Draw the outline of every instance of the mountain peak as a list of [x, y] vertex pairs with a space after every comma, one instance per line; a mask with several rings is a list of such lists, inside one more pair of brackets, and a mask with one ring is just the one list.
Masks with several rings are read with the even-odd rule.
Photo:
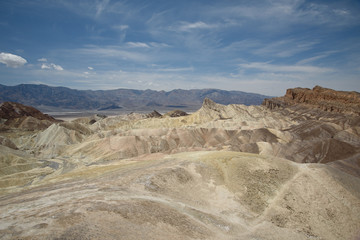
[[217, 103], [216, 103], [209, 98], [205, 97], [207, 98], [204, 98], [202, 106], [203, 107], [214, 108], [212, 107], [216, 106]]

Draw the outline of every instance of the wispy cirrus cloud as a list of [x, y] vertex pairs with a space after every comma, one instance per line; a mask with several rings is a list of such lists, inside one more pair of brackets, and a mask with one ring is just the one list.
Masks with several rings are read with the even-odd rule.
[[[45, 5], [49, 7], [49, 6], [56, 7], [61, 6], [77, 14], [77, 15], [84, 16], [92, 18], [96, 20], [100, 19], [109, 9], [111, 9], [114, 4], [109, 0], [97, 0], [85, 1], [81, 0], [77, 1], [66, 0], [62, 0], [60, 1], [49, 2]], [[44, 5], [44, 3], [40, 1], [39, 0], [38, 4]]]
[[176, 25], [176, 26], [170, 28], [173, 30], [178, 31], [182, 31], [186, 32], [194, 30], [203, 29], [212, 29], [217, 27], [217, 25], [213, 24], [209, 24], [203, 22], [203, 21], [200, 21], [196, 22], [192, 22], [194, 23], [186, 22], [181, 22]]
[[159, 48], [170, 47], [169, 45], [165, 43], [153, 42], [146, 43], [144, 42], [126, 42], [126, 46], [132, 48], [149, 48], [153, 47], [154, 48]]
[[127, 46], [131, 47], [140, 48], [138, 47], [143, 48], [150, 48], [150, 47], [147, 43], [139, 42], [127, 42], [127, 44], [126, 42]]
[[149, 61], [150, 57], [150, 56], [140, 52], [126, 50], [121, 47], [117, 46], [107, 46], [103, 47], [94, 45], [90, 45], [85, 47], [73, 50], [71, 50], [71, 52], [75, 52], [78, 54], [85, 56], [112, 58], [116, 58], [120, 60], [124, 60], [138, 62], [144, 62]]
[[288, 58], [315, 49], [320, 42], [319, 40], [313, 39], [302, 39], [286, 38], [281, 40], [266, 41], [258, 39], [245, 39], [241, 41], [232, 42], [228, 45], [221, 48], [220, 50], [225, 53], [243, 52], [264, 58], [273, 58], [271, 59], [280, 58]]
[[164, 72], [181, 72], [190, 71], [194, 71], [194, 67], [185, 67], [183, 68], [163, 68], [157, 69], [157, 71]]
[[129, 25], [116, 25], [111, 27], [114, 28], [112, 29], [123, 31], [129, 29]]
[[[213, 7], [207, 7], [205, 15], [213, 17], [217, 17], [221, 16], [225, 19], [231, 19], [236, 22], [240, 23], [245, 20], [248, 23], [257, 25], [257, 29], [261, 30], [269, 30], [273, 31], [277, 28], [280, 30], [290, 27], [294, 25], [303, 24], [315, 26], [321, 25], [325, 27], [333, 28], [351, 24], [352, 25], [356, 24], [359, 25], [360, 16], [359, 13], [359, 9], [355, 7], [340, 5], [335, 2], [330, 3], [325, 1], [323, 2], [317, 2], [302, 0], [297, 0], [291, 1], [283, 0], [277, 1], [266, 0], [262, 1], [258, 1], [245, 4], [240, 4], [228, 6], [224, 6], [220, 4]], [[261, 22], [261, 25], [257, 24]]]
[[254, 54], [264, 56], [288, 57], [310, 50], [317, 44], [320, 42], [315, 40], [310, 41], [293, 39], [284, 39], [276, 41], [275, 41], [268, 44], [262, 44], [262, 46], [253, 51]]
[[242, 69], [255, 69], [264, 72], [272, 72], [277, 73], [281, 72], [288, 73], [327, 73], [332, 72], [335, 70], [330, 68], [312, 66], [308, 65], [280, 65], [272, 64], [264, 62], [252, 62], [250, 63], [242, 63], [238, 66]]
[[37, 61], [42, 62], [47, 62], [47, 59], [45, 58], [39, 58], [41, 59], [37, 59]]
[[318, 60], [326, 58], [333, 54], [340, 52], [341, 51], [334, 50], [336, 51], [327, 51], [316, 55], [311, 57], [300, 60], [297, 63], [297, 65], [302, 65], [312, 63], [317, 61]]
[[150, 42], [149, 45], [156, 48], [167, 48], [171, 47], [171, 46], [165, 43], [157, 42]]
[[95, 16], [98, 17], [99, 17], [106, 8], [108, 5], [110, 1], [111, 0], [103, 0], [99, 1], [96, 5], [96, 12]]

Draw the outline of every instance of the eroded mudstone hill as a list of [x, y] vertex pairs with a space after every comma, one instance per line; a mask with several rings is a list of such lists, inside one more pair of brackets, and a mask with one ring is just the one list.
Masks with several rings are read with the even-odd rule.
[[7, 128], [11, 127], [20, 128], [28, 130], [32, 130], [45, 129], [51, 125], [51, 124], [57, 122], [61, 122], [46, 114], [44, 114], [35, 108], [33, 107], [24, 105], [19, 103], [11, 102], [5, 102], [0, 104], [0, 128]]
[[[0, 239], [230, 239], [356, 239], [360, 233], [360, 116], [351, 112], [325, 111], [313, 104], [295, 102], [300, 97], [291, 90], [287, 98], [294, 102], [280, 107], [248, 106], [237, 104], [223, 105], [206, 98], [201, 108], [189, 116], [178, 110], [164, 116], [155, 111], [149, 114], [139, 113], [107, 117], [98, 116], [81, 118], [64, 122], [53, 122], [28, 116], [39, 122], [46, 121], [47, 125], [34, 124], [31, 131], [25, 130], [22, 125], [8, 125], [0, 130]], [[324, 97], [312, 96], [313, 99]]]
[[325, 111], [333, 112], [348, 113], [353, 114], [360, 115], [360, 93], [355, 92], [337, 91], [327, 88], [323, 88], [319, 86], [315, 86], [313, 89], [303, 88], [296, 88], [287, 90], [285, 96], [269, 99], [265, 99], [262, 104], [270, 108], [285, 106], [290, 106], [298, 104], [302, 104], [311, 108], [318, 108]]
[[13, 102], [5, 102], [0, 104], [0, 118], [5, 119], [12, 119], [30, 116], [39, 120], [43, 120], [54, 121], [56, 120], [52, 117], [46, 114], [44, 114], [38, 110], [33, 107]]

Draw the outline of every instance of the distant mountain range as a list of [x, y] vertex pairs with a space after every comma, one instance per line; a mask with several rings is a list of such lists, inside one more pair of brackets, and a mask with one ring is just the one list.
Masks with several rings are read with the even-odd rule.
[[103, 90], [77, 90], [64, 87], [52, 87], [45, 85], [23, 84], [15, 86], [6, 86], [0, 84], [0, 102], [10, 101], [32, 106], [44, 110], [54, 109], [85, 110], [112, 111], [127, 110], [135, 111], [138, 110], [167, 109], [176, 108], [188, 110], [191, 109], [195, 110], [201, 107], [202, 103], [205, 98], [209, 98], [218, 103], [225, 104], [234, 104], [257, 105], [261, 104], [264, 99], [270, 97], [263, 95], [238, 91], [228, 91], [216, 89], [200, 89], [186, 90], [178, 89], [170, 91], [139, 90], [129, 89]]

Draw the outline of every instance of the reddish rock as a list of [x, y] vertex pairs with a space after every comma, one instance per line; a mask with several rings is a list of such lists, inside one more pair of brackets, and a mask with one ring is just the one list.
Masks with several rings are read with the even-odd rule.
[[287, 90], [285, 96], [268, 99], [264, 99], [263, 105], [264, 105], [271, 109], [299, 104], [312, 108], [317, 108], [326, 111], [330, 112], [349, 113], [351, 114], [360, 115], [360, 93], [356, 92], [338, 91], [326, 88], [323, 88], [319, 86], [315, 86], [313, 89], [303, 88], [296, 88]]
[[6, 126], [11, 127], [18, 128], [22, 128], [30, 130], [39, 129], [44, 129], [51, 125], [51, 124], [55, 122], [60, 122], [49, 115], [43, 113], [36, 109], [30, 106], [26, 106], [18, 103], [12, 102], [5, 102], [0, 104], [0, 119], [4, 119], [2, 121]]
[[20, 117], [30, 116], [35, 118], [39, 120], [43, 120], [56, 121], [54, 118], [46, 114], [44, 114], [38, 110], [30, 106], [26, 106], [18, 103], [12, 102], [5, 102], [0, 104], [0, 118], [7, 119], [22, 118]]

